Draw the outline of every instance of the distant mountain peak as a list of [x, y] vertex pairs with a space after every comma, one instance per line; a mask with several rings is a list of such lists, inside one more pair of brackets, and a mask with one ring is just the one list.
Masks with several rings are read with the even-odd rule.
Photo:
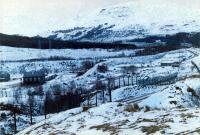
[[133, 1], [116, 5], [105, 7], [89, 13], [85, 13], [80, 17], [76, 20], [75, 20], [77, 27], [52, 32], [50, 35], [56, 38], [64, 40], [73, 40], [102, 42], [121, 41], [127, 40], [154, 35], [158, 35], [175, 34], [181, 32], [200, 32], [200, 9], [196, 8], [192, 8], [188, 5], [180, 4], [181, 0], [178, 0], [178, 4], [171, 0], [167, 1], [161, 0], [136, 0]]

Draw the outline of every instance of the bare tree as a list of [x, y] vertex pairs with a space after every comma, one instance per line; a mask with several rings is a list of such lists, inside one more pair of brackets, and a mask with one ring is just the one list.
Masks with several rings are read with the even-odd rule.
[[29, 90], [28, 95], [28, 103], [29, 107], [30, 121], [31, 126], [33, 123], [33, 118], [32, 120], [34, 108], [35, 102], [34, 96], [33, 93], [32, 94]]

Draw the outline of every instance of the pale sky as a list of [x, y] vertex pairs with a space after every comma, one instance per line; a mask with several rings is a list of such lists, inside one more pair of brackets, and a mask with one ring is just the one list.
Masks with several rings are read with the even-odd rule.
[[[70, 21], [71, 17], [75, 17], [79, 15], [83, 11], [87, 12], [87, 11], [91, 12], [97, 8], [103, 7], [104, 6], [108, 6], [112, 4], [115, 4], [122, 0], [0, 0], [0, 33], [13, 34], [18, 34], [16, 33], [22, 34], [22, 33], [30, 35], [35, 35], [39, 30], [44, 31], [48, 29], [56, 29], [56, 27], [61, 27], [67, 24], [67, 21]], [[31, 33], [28, 33], [28, 29], [30, 29]], [[46, 24], [46, 26], [43, 25]]]
[[[57, 30], [57, 28], [64, 29], [66, 28], [67, 22], [71, 21], [73, 15], [74, 18], [75, 17], [80, 15], [83, 11], [86, 12], [92, 12], [96, 9], [98, 8], [116, 4], [120, 2], [131, 1], [137, 1], [135, 0], [0, 0], [0, 33], [12, 34], [33, 35], [37, 35], [39, 31]], [[180, 5], [181, 4], [186, 4], [188, 5], [196, 8], [196, 7], [200, 8], [200, 0], [166, 0]]]

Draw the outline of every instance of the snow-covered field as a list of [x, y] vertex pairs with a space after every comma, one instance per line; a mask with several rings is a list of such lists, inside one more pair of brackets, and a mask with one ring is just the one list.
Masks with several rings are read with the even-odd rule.
[[[122, 135], [155, 134], [200, 134], [200, 82], [200, 49], [191, 47], [151, 55], [141, 56], [136, 56], [138, 49], [128, 49], [49, 49], [43, 50], [37, 49], [19, 48], [7, 47], [0, 45], [0, 75], [4, 77], [5, 73], [9, 73], [11, 77], [10, 81], [4, 82], [0, 82], [0, 135], [10, 134], [14, 134], [14, 130], [19, 131], [17, 135]], [[114, 5], [112, 0], [109, 5], [103, 4], [99, 4], [96, 9], [91, 7], [94, 3], [79, 9], [83, 4], [78, 6], [67, 4], [63, 4], [63, 0], [55, 1], [52, 4], [34, 0], [34, 1], [31, 10], [22, 4], [13, 4], [14, 2], [5, 2], [5, 4], [12, 3], [13, 6], [6, 6], [2, 8], [0, 3], [0, 10], [7, 14], [0, 16], [0, 23], [1, 33], [22, 35], [27, 36], [40, 36], [54, 39], [96, 42], [116, 42], [129, 43], [135, 39], [151, 36], [162, 36], [176, 34], [181, 32], [194, 33], [200, 31], [200, 0], [118, 0]], [[23, 85], [22, 78], [25, 72], [34, 71], [39, 71], [43, 71], [47, 74], [45, 83], [40, 85]], [[69, 99], [74, 96], [69, 96], [69, 92], [74, 94], [78, 93], [78, 98], [83, 99], [78, 108], [72, 109]], [[48, 114], [47, 119], [43, 119], [47, 109], [46, 103], [47, 99], [53, 109], [56, 105], [57, 109], [50, 112], [59, 112], [52, 114]], [[141, 49], [155, 43], [136, 43]], [[65, 98], [59, 99], [59, 105], [57, 100], [59, 95], [64, 93]], [[164, 43], [158, 39], [155, 44], [160, 45]], [[16, 111], [16, 129], [14, 126], [15, 121], [13, 118]], [[66, 5], [73, 7], [73, 11], [69, 10]], [[33, 126], [30, 122], [33, 114]], [[15, 109], [20, 106], [21, 111]], [[38, 79], [34, 77], [30, 80]], [[61, 108], [63, 112], [58, 111]], [[61, 100], [64, 105], [60, 104]], [[26, 4], [33, 0], [29, 0]]]
[[125, 56], [133, 56], [135, 55], [135, 51], [131, 50], [115, 51], [117, 50], [109, 49], [58, 49], [52, 49], [40, 50], [36, 49], [20, 48], [16, 48], [10, 47], [0, 46], [0, 55], [1, 61], [13, 61], [28, 60], [37, 59], [35, 60], [49, 59], [52, 57], [62, 57], [70, 60], [71, 59], [81, 59], [100, 58], [114, 57]]
[[[191, 62], [192, 61], [196, 63], [199, 67], [198, 57], [193, 52], [197, 53], [196, 48], [176, 50], [174, 51], [147, 56], [134, 57], [134, 50], [111, 51], [107, 50], [101, 50], [97, 49], [93, 50], [72, 50], [68, 49], [60, 50], [44, 50], [15, 48], [5, 47], [1, 47], [1, 52], [3, 55], [3, 59], [4, 61], [1, 67], [1, 71], [6, 71], [11, 74], [11, 78], [16, 79], [8, 82], [1, 83], [0, 88], [7, 91], [11, 91], [20, 87], [20, 79], [24, 73], [19, 70], [35, 70], [39, 69], [44, 68], [48, 69], [50, 74], [57, 74], [58, 76], [54, 79], [45, 83], [42, 88], [46, 91], [52, 86], [56, 84], [60, 84], [63, 88], [67, 88], [71, 82], [75, 82], [76, 86], [79, 87], [91, 88], [94, 84], [98, 75], [105, 81], [108, 76], [116, 78], [115, 83], [117, 85], [119, 85], [118, 77], [125, 75], [130, 71], [123, 71], [122, 67], [128, 67], [133, 66], [137, 67], [137, 68], [133, 76], [134, 82], [135, 84], [135, 78], [142, 79], [148, 77], [152, 79], [158, 77], [163, 77], [179, 73], [178, 74], [179, 81], [181, 79], [185, 79], [194, 75], [198, 74], [197, 70]], [[71, 65], [74, 65], [80, 67], [82, 60], [78, 59], [82, 57], [84, 58], [90, 57], [91, 60], [100, 59], [98, 60], [104, 59], [105, 61], [98, 63], [84, 74], [81, 76], [76, 77], [76, 73], [71, 73], [72, 68]], [[71, 62], [67, 60], [55, 61], [36, 61], [32, 62], [26, 61], [30, 59], [36, 58], [40, 59], [42, 56], [51, 57], [49, 56], [58, 56], [71, 57], [77, 60], [70, 60]], [[168, 66], [161, 66], [161, 63], [166, 61], [177, 62], [182, 62], [180, 68]], [[105, 73], [101, 73], [97, 71], [97, 67], [102, 64], [106, 64], [109, 70]], [[24, 62], [15, 62], [19, 60], [25, 60]], [[125, 82], [127, 85], [127, 78], [125, 78]], [[15, 53], [19, 51], [23, 53]], [[119, 55], [123, 52], [123, 56]], [[6, 57], [6, 55], [9, 56], [10, 53], [10, 57]], [[14, 56], [12, 60], [12, 56]], [[108, 57], [105, 59], [103, 58]]]
[[[11, 81], [0, 83], [0, 103], [13, 103], [16, 99], [14, 94], [16, 90], [20, 91], [24, 96], [22, 102], [27, 102], [28, 97], [27, 94], [28, 91], [34, 91], [38, 87], [31, 86], [27, 87], [22, 85], [20, 78], [24, 75], [17, 70], [25, 63], [31, 66], [23, 65], [29, 70], [35, 70], [49, 66], [50, 74], [57, 74], [57, 77], [43, 84], [41, 87], [46, 92], [59, 85], [62, 90], [75, 90], [80, 87], [84, 90], [89, 91], [94, 91], [97, 77], [103, 82], [107, 83], [107, 77], [114, 78], [114, 83], [116, 88], [112, 90], [112, 103], [102, 105], [102, 93], [97, 94], [98, 107], [93, 108], [83, 112], [82, 107], [57, 114], [52, 114], [50, 119], [44, 120], [36, 117], [35, 121], [37, 124], [19, 133], [20, 135], [27, 134], [59, 134], [92, 134], [125, 134], [145, 134], [151, 132], [156, 133], [170, 133], [191, 132], [196, 131], [199, 127], [195, 125], [189, 129], [189, 123], [198, 123], [199, 119], [196, 107], [200, 106], [200, 86], [198, 83], [200, 80], [199, 70], [200, 64], [199, 62], [200, 58], [197, 48], [189, 48], [145, 56], [140, 56], [136, 57], [134, 54], [136, 50], [113, 50], [95, 49], [87, 50], [83, 49], [75, 50], [68, 49], [60, 50], [46, 50], [28, 49], [5, 47], [1, 47], [1, 54], [7, 54], [7, 52], [15, 58], [3, 56], [1, 70], [6, 71], [11, 73]], [[83, 59], [90, 57], [91, 61], [99, 60], [95, 65], [82, 75], [78, 76], [73, 72], [71, 72], [72, 68], [69, 68], [70, 64], [75, 64], [75, 66], [80, 66]], [[28, 60], [33, 59], [47, 58], [54, 56], [71, 57], [74, 63], [67, 64], [69, 60], [51, 61], [46, 60], [30, 62]], [[136, 112], [127, 112], [127, 106], [137, 103], [141, 109]], [[164, 66], [160, 65], [165, 62], [180, 63], [180, 67]], [[98, 67], [103, 64], [107, 65], [108, 70], [104, 72], [99, 72]], [[151, 79], [146, 81], [156, 81], [150, 85], [144, 85], [138, 82], [144, 81], [146, 78]], [[187, 130], [176, 130], [173, 125], [186, 126]], [[96, 100], [96, 96], [92, 96], [89, 104], [94, 105]], [[156, 83], [157, 78], [166, 78], [164, 82], [160, 83]], [[105, 102], [109, 102], [108, 91], [105, 91]], [[22, 130], [31, 124], [25, 124], [18, 128]], [[169, 76], [173, 76], [175, 74], [177, 75], [174, 80], [170, 80]], [[7, 122], [2, 122], [0, 126], [3, 128]], [[147, 105], [151, 111], [145, 112]], [[22, 119], [27, 119], [27, 116], [21, 116]], [[128, 67], [136, 67], [130, 70]], [[39, 99], [37, 104], [40, 104]], [[20, 51], [21, 53], [16, 53]]]
[[50, 73], [67, 72], [72, 71], [73, 68], [78, 68], [81, 64], [81, 62], [88, 60], [97, 61], [101, 59], [115, 58], [120, 57], [128, 57], [135, 56], [135, 50], [122, 50], [118, 51], [111, 49], [59, 49], [61, 50], [52, 49], [42, 50], [34, 49], [16, 48], [0, 46], [0, 58], [1, 68], [0, 66], [1, 71], [5, 71], [15, 75], [16, 74], [21, 74], [25, 71], [34, 70], [38, 70], [44, 68]]

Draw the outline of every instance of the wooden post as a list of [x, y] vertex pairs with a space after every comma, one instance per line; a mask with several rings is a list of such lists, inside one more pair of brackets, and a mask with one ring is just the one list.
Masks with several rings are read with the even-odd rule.
[[112, 102], [112, 91], [110, 87], [109, 88], [109, 92], [110, 102]]
[[103, 99], [103, 103], [105, 103], [104, 90], [103, 88], [102, 93]]
[[134, 85], [133, 82], [133, 76], [131, 77], [132, 81], [132, 85]]
[[120, 87], [120, 76], [119, 78], [119, 89]]
[[88, 103], [87, 104], [89, 108], [89, 103], [90, 97], [89, 99], [89, 94], [87, 95], [88, 101], [87, 99]]
[[128, 87], [129, 85], [129, 78], [130, 78], [128, 74]]
[[98, 91], [96, 91], [96, 106], [98, 106], [98, 102], [97, 104], [98, 100]]
[[45, 120], [46, 118], [47, 120], [47, 94], [45, 94], [44, 109]]
[[138, 76], [136, 74], [136, 86], [138, 83]]
[[125, 87], [126, 85], [125, 80], [123, 75], [123, 81]]
[[16, 107], [14, 105], [13, 112], [14, 124], [14, 132], [16, 135], [17, 131], [17, 126], [16, 113]]
[[31, 103], [29, 107], [30, 111], [30, 124], [32, 125], [33, 124], [32, 117], [32, 107]]

